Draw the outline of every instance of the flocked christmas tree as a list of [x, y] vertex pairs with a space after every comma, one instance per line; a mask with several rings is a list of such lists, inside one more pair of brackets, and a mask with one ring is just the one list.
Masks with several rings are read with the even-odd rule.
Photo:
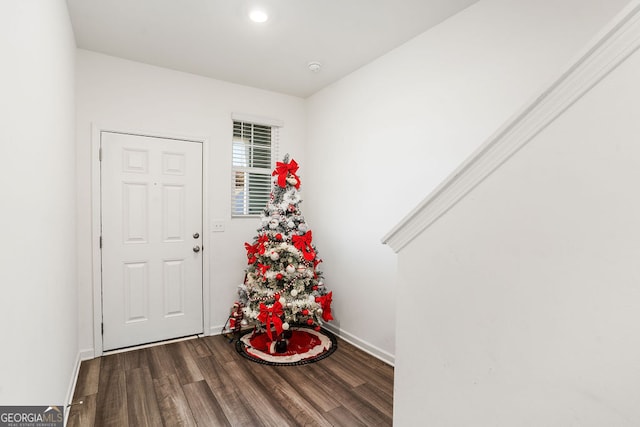
[[300, 198], [298, 191], [300, 187], [300, 180], [297, 174], [298, 164], [286, 154], [283, 162], [277, 162], [276, 169], [272, 172], [273, 184], [270, 199], [261, 216], [261, 224], [252, 244], [245, 243], [248, 261], [245, 283], [239, 289], [240, 301], [244, 306], [244, 317], [253, 321], [275, 342], [281, 339], [292, 326], [302, 325], [319, 330], [323, 322], [332, 320], [331, 308], [332, 294], [325, 287], [322, 273], [317, 268], [321, 261], [318, 257], [316, 248], [312, 241], [312, 234], [299, 208]]

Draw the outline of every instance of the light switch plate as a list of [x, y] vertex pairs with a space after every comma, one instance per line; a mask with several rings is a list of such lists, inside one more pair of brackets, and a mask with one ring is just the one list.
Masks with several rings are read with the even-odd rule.
[[211, 231], [214, 232], [224, 232], [225, 230], [225, 225], [224, 221], [218, 220], [214, 220], [211, 224]]

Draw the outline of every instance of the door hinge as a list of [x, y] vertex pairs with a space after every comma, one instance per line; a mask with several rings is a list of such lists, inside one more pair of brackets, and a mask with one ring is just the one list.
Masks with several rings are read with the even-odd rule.
[[99, 148], [99, 161], [102, 161], [102, 148]]
[[99, 238], [99, 248], [102, 249], [102, 242], [103, 240], [101, 235]]
[[101, 334], [104, 335], [104, 323], [101, 323]]

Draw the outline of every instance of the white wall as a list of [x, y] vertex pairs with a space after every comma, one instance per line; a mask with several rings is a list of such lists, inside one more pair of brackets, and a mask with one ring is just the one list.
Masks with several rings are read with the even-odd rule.
[[[626, 4], [626, 0], [483, 0], [310, 98], [308, 104], [307, 172], [308, 220], [315, 229], [314, 237], [324, 264], [328, 285], [334, 289], [334, 316], [339, 327], [350, 336], [358, 337], [364, 347], [384, 358], [394, 357], [396, 255], [380, 244], [380, 238], [433, 189], [518, 108], [558, 73], [562, 66], [617, 12]], [[414, 298], [398, 301], [399, 311], [415, 305]]]
[[230, 219], [232, 112], [249, 114], [282, 120], [285, 124], [281, 131], [281, 154], [289, 152], [302, 165], [301, 174], [305, 175], [305, 154], [302, 149], [305, 129], [304, 103], [302, 99], [241, 86], [116, 58], [78, 49], [77, 64], [77, 112], [78, 214], [78, 266], [80, 310], [80, 346], [83, 355], [90, 357], [93, 353], [93, 305], [91, 221], [91, 123], [118, 129], [205, 138], [208, 142], [209, 156], [206, 160], [208, 171], [208, 221], [224, 220], [226, 230], [221, 233], [210, 233], [208, 246], [204, 248], [210, 268], [210, 294], [211, 318], [206, 320], [205, 333], [219, 333], [237, 296], [237, 286], [242, 282], [246, 265], [246, 254], [243, 243], [252, 239], [260, 222], [256, 218]]
[[638, 184], [640, 177], [640, 123], [636, 118], [640, 108], [640, 54], [636, 53], [596, 87], [400, 253], [401, 296], [418, 302], [398, 315], [399, 325], [421, 324], [421, 339], [402, 332], [398, 334], [398, 359], [402, 359], [404, 369], [396, 369], [395, 424], [523, 426], [638, 426], [640, 421], [637, 398], [640, 394], [640, 286], [640, 234]]
[[0, 71], [0, 166], [2, 235], [0, 243], [0, 343], [0, 405], [60, 405], [65, 403], [77, 360], [77, 313], [75, 259], [75, 222], [74, 67], [75, 44], [65, 2], [61, 0], [5, 0], [0, 3], [0, 53], [2, 57]]

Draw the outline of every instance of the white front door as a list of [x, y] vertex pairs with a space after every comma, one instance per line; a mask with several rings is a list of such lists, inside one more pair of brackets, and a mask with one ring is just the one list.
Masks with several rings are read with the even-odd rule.
[[101, 137], [102, 302], [103, 324], [103, 350], [108, 350], [203, 333], [202, 274], [202, 143], [196, 142], [102, 131]]

